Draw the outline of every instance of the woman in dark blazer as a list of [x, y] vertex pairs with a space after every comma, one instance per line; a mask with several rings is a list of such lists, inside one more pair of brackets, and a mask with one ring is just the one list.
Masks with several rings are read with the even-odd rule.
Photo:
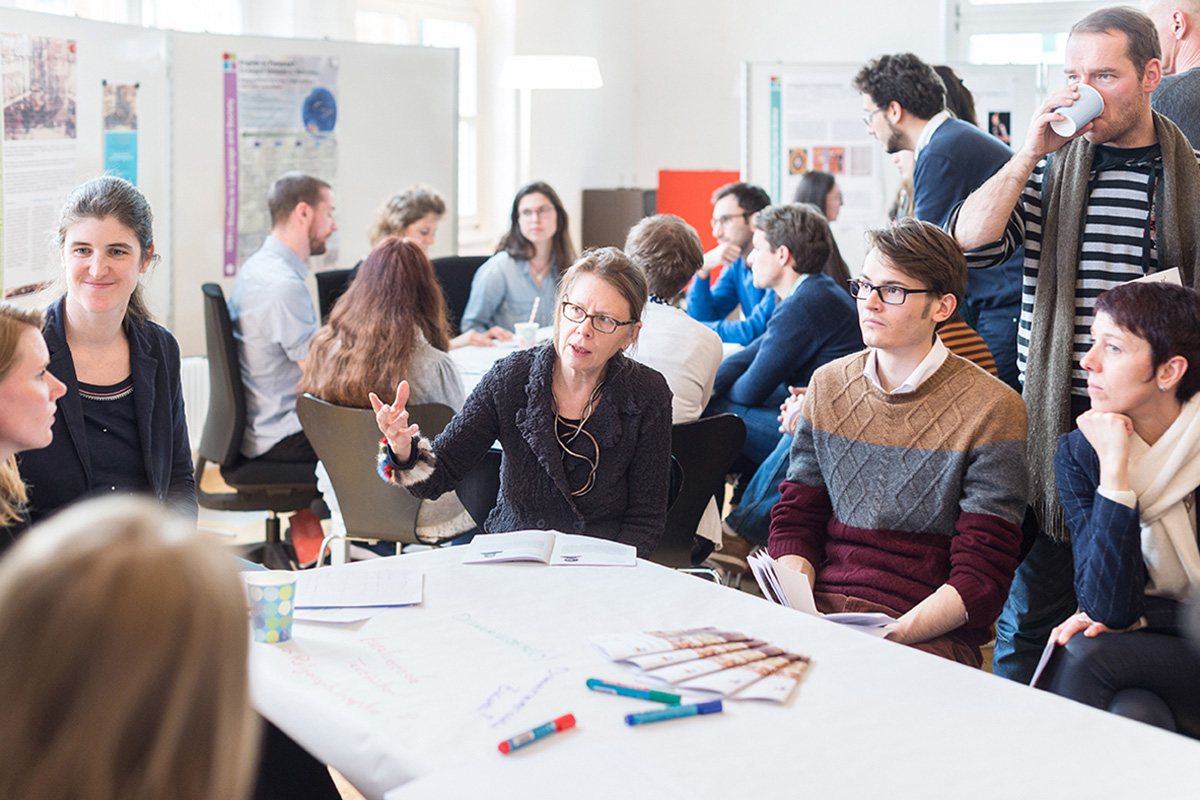
[[29, 510], [33, 522], [82, 497], [106, 493], [150, 494], [183, 514], [197, 515], [197, 503], [181, 385], [179, 347], [172, 334], [151, 320], [138, 279], [155, 261], [151, 210], [140, 190], [121, 178], [103, 177], [80, 186], [70, 195], [61, 214], [57, 240], [65, 272], [66, 293], [47, 309], [44, 333], [50, 353], [50, 371], [68, 387], [58, 403], [51, 446], [21, 455], [20, 472], [29, 487]]

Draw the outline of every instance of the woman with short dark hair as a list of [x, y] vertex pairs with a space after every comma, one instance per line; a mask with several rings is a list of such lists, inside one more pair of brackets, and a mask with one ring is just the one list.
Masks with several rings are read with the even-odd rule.
[[1057, 489], [1071, 536], [1079, 610], [1051, 633], [1062, 649], [1052, 659], [1039, 685], [1068, 698], [1193, 736], [1200, 736], [1200, 658], [1178, 634], [1179, 603], [1200, 589], [1200, 550], [1197, 545], [1196, 492], [1200, 477], [1200, 292], [1170, 284], [1131, 283], [1116, 287], [1097, 298], [1091, 347], [1080, 363], [1087, 372], [1091, 408], [1078, 418], [1078, 429], [1060, 437], [1055, 461]]

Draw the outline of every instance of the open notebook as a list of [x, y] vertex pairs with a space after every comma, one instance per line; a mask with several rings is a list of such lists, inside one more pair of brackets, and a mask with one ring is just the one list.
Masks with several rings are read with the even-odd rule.
[[636, 550], [633, 546], [587, 536], [568, 534], [551, 530], [524, 530], [502, 533], [477, 535], [466, 549], [462, 564], [473, 564], [501, 562], [533, 561], [553, 566], [564, 565], [593, 566], [636, 566]]
[[802, 572], [778, 566], [770, 556], [761, 551], [748, 557], [748, 562], [764, 596], [775, 603], [842, 624], [854, 626], [879, 637], [886, 635], [885, 627], [896, 622], [894, 618], [882, 613], [864, 613], [848, 612], [825, 614], [818, 612], [808, 578]]

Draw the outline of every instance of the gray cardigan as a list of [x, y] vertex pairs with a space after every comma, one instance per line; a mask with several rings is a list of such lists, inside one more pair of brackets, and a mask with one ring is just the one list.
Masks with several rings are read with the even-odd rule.
[[454, 488], [498, 439], [503, 449], [498, 502], [484, 524], [488, 533], [527, 529], [553, 529], [623, 542], [635, 546], [642, 558], [654, 551], [664, 531], [670, 475], [671, 425], [671, 392], [661, 374], [618, 353], [610, 360], [604, 391], [586, 427], [597, 439], [601, 456], [594, 486], [585, 496], [570, 496], [561, 448], [556, 438], [551, 383], [557, 354], [550, 343], [504, 357], [488, 372], [446, 429], [431, 442], [419, 439], [412, 468], [385, 470], [417, 497], [434, 498]]

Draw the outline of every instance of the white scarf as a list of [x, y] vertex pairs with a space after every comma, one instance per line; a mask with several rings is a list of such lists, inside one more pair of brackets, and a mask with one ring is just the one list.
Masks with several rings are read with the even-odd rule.
[[1136, 433], [1131, 438], [1131, 453], [1129, 461], [1130, 486], [1139, 497], [1142, 554], [1149, 573], [1146, 594], [1182, 600], [1200, 585], [1200, 551], [1189, 511], [1182, 500], [1200, 487], [1200, 394], [1185, 403], [1178, 417], [1154, 445], [1149, 447]]

